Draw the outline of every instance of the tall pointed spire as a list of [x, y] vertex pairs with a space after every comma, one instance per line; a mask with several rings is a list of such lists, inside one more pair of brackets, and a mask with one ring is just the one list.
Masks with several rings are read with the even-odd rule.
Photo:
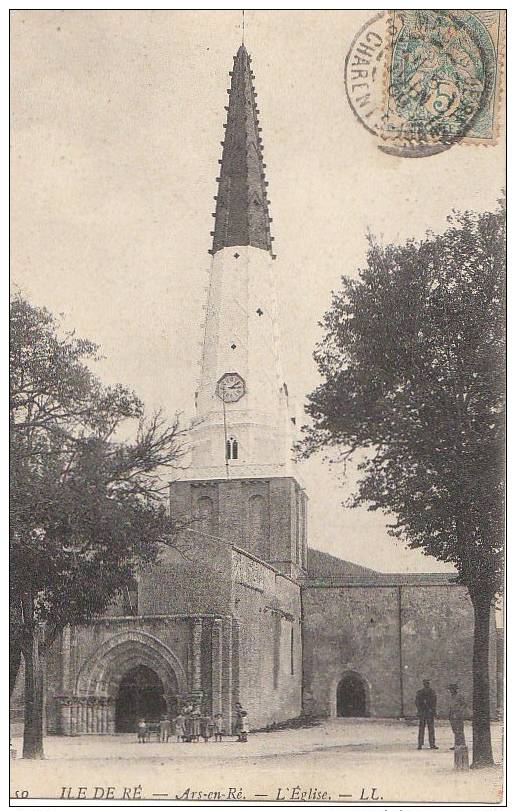
[[271, 252], [272, 239], [270, 232], [270, 223], [263, 158], [263, 153], [253, 80], [250, 63], [251, 59], [243, 43], [234, 58], [229, 101], [225, 137], [222, 156], [213, 235], [212, 254], [225, 247], [250, 245]]
[[[200, 376], [196, 396], [196, 414], [191, 427], [191, 466], [188, 474], [199, 479], [236, 477], [287, 476], [291, 474], [292, 421], [287, 392], [282, 373], [273, 259], [261, 143], [249, 56], [243, 44], [234, 58], [225, 139], [221, 163], [209, 286], [205, 314]], [[238, 448], [237, 455], [228, 455], [228, 442]], [[223, 387], [228, 380], [232, 381], [227, 393]]]
[[209, 284], [204, 323], [200, 374], [195, 399], [195, 414], [189, 430], [190, 456], [179, 481], [170, 486], [175, 510], [193, 509], [208, 518], [209, 532], [244, 549], [292, 577], [297, 577], [306, 560], [305, 523], [306, 504], [292, 455], [294, 413], [282, 372], [274, 271], [262, 150], [249, 56], [243, 43], [234, 59], [225, 140], [221, 163]]

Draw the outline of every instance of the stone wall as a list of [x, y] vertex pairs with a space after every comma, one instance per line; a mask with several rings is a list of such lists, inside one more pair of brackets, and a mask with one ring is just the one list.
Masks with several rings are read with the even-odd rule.
[[235, 704], [239, 699], [247, 710], [251, 727], [256, 728], [298, 716], [301, 711], [301, 671], [302, 665], [300, 589], [298, 584], [242, 550], [218, 544], [199, 545], [189, 549], [186, 557], [177, 550], [168, 550], [160, 564], [142, 573], [139, 578], [139, 616], [106, 617], [81, 627], [66, 630], [48, 665], [48, 704], [49, 730], [60, 734], [111, 733], [115, 731], [115, 706], [121, 680], [130, 669], [138, 665], [150, 667], [161, 680], [169, 708], [189, 696], [199, 696], [208, 710], [223, 713], [227, 730], [233, 729]]
[[302, 593], [304, 625], [303, 684], [304, 693], [303, 707], [306, 714], [319, 716], [336, 715], [336, 694], [338, 683], [346, 672], [357, 673], [364, 679], [367, 689], [370, 716], [397, 717], [400, 713], [397, 590], [392, 588], [344, 587], [311, 587], [307, 584]]
[[307, 505], [305, 492], [293, 477], [230, 479], [188, 482], [184, 481], [172, 482], [170, 488], [171, 514], [181, 519], [195, 518], [184, 537], [219, 538], [229, 544], [233, 544], [266, 562], [272, 562], [278, 568], [288, 574], [298, 573], [302, 568], [306, 568], [306, 523]]
[[302, 705], [301, 686], [302, 654], [300, 589], [296, 583], [241, 551], [233, 550], [233, 615], [235, 619], [238, 653], [238, 698], [249, 714], [250, 727], [254, 729], [300, 716]]
[[[472, 666], [474, 617], [470, 600], [465, 588], [454, 585], [442, 586], [401, 586], [402, 620], [402, 645], [404, 708], [406, 715], [415, 715], [414, 697], [424, 675], [430, 679], [438, 695], [438, 712], [446, 713], [449, 695], [446, 687], [451, 682], [458, 682], [461, 686], [470, 710], [472, 705]], [[496, 718], [496, 629], [493, 609], [490, 640], [491, 702], [492, 717]]]
[[[345, 673], [354, 673], [362, 678], [367, 695], [367, 714], [376, 717], [415, 716], [414, 696], [423, 678], [429, 678], [438, 694], [439, 706], [444, 713], [448, 696], [446, 685], [451, 681], [459, 681], [471, 708], [473, 615], [466, 589], [450, 584], [442, 576], [430, 577], [399, 579], [382, 576], [383, 583], [367, 583], [364, 578], [346, 578], [339, 584], [331, 581], [305, 584], [302, 593], [304, 625], [303, 679], [304, 691], [303, 706], [306, 713], [318, 716], [335, 715], [337, 711], [337, 686]], [[493, 718], [496, 710], [496, 636], [493, 616], [490, 655]]]
[[[205, 612], [234, 617], [230, 628], [226, 630], [219, 643], [224, 664], [223, 702], [225, 715], [228, 719], [239, 699], [249, 713], [250, 727], [255, 728], [299, 716], [301, 709], [301, 680], [302, 658], [300, 595], [299, 585], [245, 551], [208, 542], [206, 546], [198, 544], [195, 550], [187, 551], [187, 558], [170, 551], [159, 566], [141, 575], [139, 586], [139, 610], [143, 615], [182, 610], [186, 613]], [[212, 654], [206, 638], [202, 645], [205, 665], [202, 673], [208, 673]]]
[[140, 615], [212, 613], [220, 615], [229, 614], [231, 595], [231, 547], [220, 544], [207, 537], [199, 540], [197, 536], [189, 535], [184, 542], [184, 551], [169, 549], [162, 556], [158, 565], [150, 567], [141, 573], [138, 585], [138, 611]]

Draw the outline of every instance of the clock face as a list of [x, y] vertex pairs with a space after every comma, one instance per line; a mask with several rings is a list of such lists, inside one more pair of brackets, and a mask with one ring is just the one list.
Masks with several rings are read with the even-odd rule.
[[226, 403], [236, 402], [244, 396], [245, 392], [245, 382], [239, 374], [233, 372], [231, 373], [225, 373], [219, 380], [217, 384], [216, 391], [217, 396]]

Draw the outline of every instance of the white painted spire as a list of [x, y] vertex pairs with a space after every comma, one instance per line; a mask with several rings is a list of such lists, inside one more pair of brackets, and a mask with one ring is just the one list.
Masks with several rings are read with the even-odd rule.
[[202, 353], [200, 382], [196, 395], [196, 415], [192, 422], [190, 434], [192, 451], [191, 463], [184, 478], [197, 479], [292, 476], [291, 454], [293, 427], [289, 415], [288, 394], [281, 369], [274, 270], [266, 185], [250, 60], [245, 47], [241, 46], [234, 61], [216, 211], [212, 258]]

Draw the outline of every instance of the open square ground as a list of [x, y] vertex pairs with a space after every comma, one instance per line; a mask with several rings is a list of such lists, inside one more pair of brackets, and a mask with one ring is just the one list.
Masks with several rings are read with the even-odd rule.
[[[327, 720], [305, 728], [253, 733], [245, 745], [228, 738], [223, 743], [205, 742], [185, 744], [172, 740], [167, 744], [153, 741], [145, 744], [137, 743], [135, 735], [65, 737], [48, 737], [45, 741], [46, 760], [42, 761], [15, 760], [12, 764], [12, 797], [27, 791], [27, 797], [102, 799], [197, 800], [298, 801], [306, 800], [352, 804], [377, 800], [402, 803], [415, 802], [500, 802], [502, 798], [502, 766], [484, 770], [455, 771], [453, 766], [452, 733], [447, 722], [436, 722], [438, 750], [417, 750], [417, 726], [403, 721], [349, 720]], [[502, 755], [502, 725], [496, 722], [492, 729], [495, 760], [500, 763]], [[13, 746], [21, 753], [22, 739], [13, 739]], [[471, 728], [469, 724], [466, 729], [467, 742], [471, 749]]]

